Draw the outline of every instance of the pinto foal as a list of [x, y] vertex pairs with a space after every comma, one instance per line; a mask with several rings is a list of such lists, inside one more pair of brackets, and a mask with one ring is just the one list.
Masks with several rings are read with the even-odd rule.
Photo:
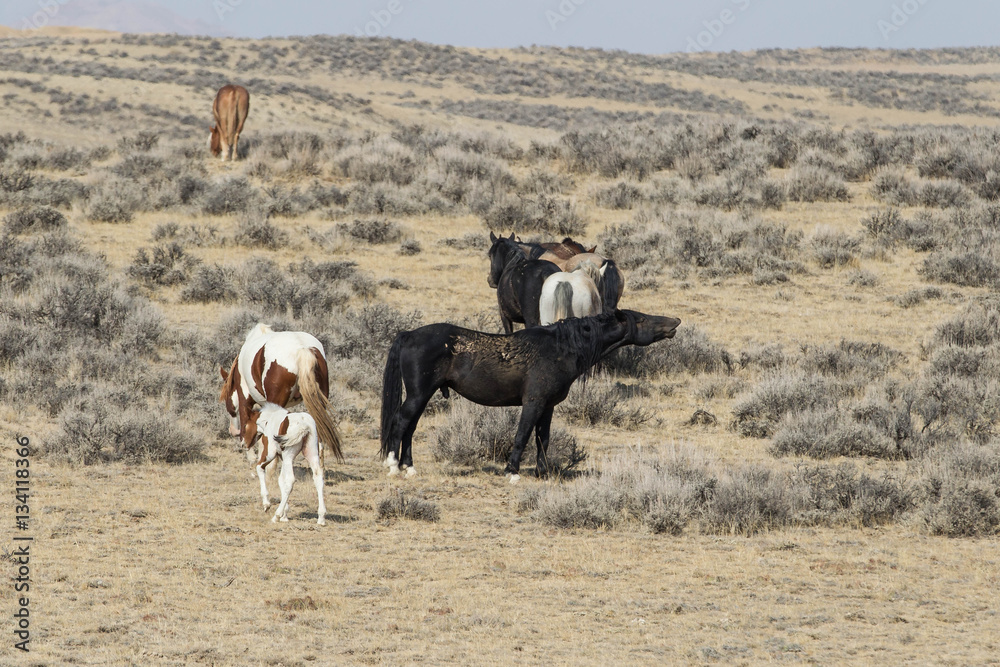
[[318, 499], [318, 525], [325, 525], [326, 509], [324, 499], [324, 468], [322, 452], [318, 439], [316, 423], [313, 417], [307, 413], [290, 413], [284, 408], [272, 403], [266, 403], [263, 408], [252, 412], [250, 418], [260, 435], [261, 449], [257, 459], [256, 470], [260, 481], [262, 501], [265, 511], [271, 506], [265, 480], [265, 467], [277, 457], [281, 460], [278, 481], [281, 493], [281, 500], [271, 522], [287, 521], [288, 501], [295, 479], [293, 467], [294, 459], [300, 451], [310, 467]]

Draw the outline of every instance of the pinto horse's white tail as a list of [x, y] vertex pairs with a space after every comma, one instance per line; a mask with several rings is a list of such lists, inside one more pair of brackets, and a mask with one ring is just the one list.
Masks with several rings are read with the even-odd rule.
[[322, 445], [328, 446], [336, 458], [338, 462], [343, 462], [340, 438], [329, 412], [329, 402], [326, 394], [321, 388], [317, 377], [317, 373], [327, 374], [325, 359], [312, 348], [301, 348], [296, 355], [299, 390], [308, 413], [313, 417], [317, 425], [318, 438], [321, 445], [320, 450], [321, 462], [325, 465]]

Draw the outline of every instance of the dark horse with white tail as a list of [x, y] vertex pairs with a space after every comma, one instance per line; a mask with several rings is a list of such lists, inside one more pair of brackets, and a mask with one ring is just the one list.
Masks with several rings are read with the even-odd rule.
[[531, 328], [508, 335], [488, 334], [445, 323], [433, 324], [398, 334], [390, 349], [384, 373], [381, 420], [381, 453], [390, 475], [398, 474], [400, 467], [407, 468], [408, 477], [414, 474], [411, 449], [412, 438], [418, 421], [432, 395], [439, 390], [446, 396], [451, 388], [474, 403], [490, 406], [523, 406], [513, 448], [506, 469], [513, 483], [518, 482], [521, 457], [531, 433], [536, 433], [538, 475], [547, 474], [546, 453], [554, 407], [565, 399], [573, 382], [611, 351], [626, 345], [646, 346], [674, 335], [680, 319], [619, 310], [614, 313], [566, 320], [548, 326]]

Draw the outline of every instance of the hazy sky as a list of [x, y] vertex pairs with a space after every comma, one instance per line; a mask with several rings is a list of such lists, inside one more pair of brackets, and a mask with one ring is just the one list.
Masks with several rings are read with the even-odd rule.
[[[497, 0], [476, 2], [465, 0], [141, 0], [165, 7], [214, 33], [250, 37], [317, 34], [370, 34], [467, 46], [493, 47], [529, 45], [548, 45], [598, 47], [648, 53], [661, 53], [699, 49], [723, 51], [773, 47], [855, 46], [888, 48], [997, 45], [1000, 41], [1000, 3], [995, 0]], [[55, 4], [74, 17], [94, 6], [121, 0], [5, 0], [0, 11], [0, 23], [20, 28], [25, 17]]]

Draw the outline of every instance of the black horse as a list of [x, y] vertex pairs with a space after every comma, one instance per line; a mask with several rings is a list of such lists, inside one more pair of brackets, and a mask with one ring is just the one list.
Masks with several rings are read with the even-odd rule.
[[[400, 466], [409, 468], [407, 475], [413, 475], [411, 445], [416, 425], [430, 398], [439, 388], [446, 397], [450, 388], [477, 404], [492, 406], [523, 406], [514, 445], [506, 470], [517, 482], [522, 454], [531, 433], [536, 433], [538, 475], [547, 474], [546, 453], [554, 406], [565, 399], [573, 382], [611, 351], [626, 345], [644, 346], [675, 335], [680, 319], [625, 311], [584, 318], [573, 318], [543, 327], [527, 329], [510, 335], [488, 334], [445, 323], [433, 324], [398, 334], [390, 349], [384, 373], [381, 419], [381, 454], [392, 475], [398, 473]], [[403, 385], [407, 398], [402, 401]]]
[[527, 259], [511, 233], [510, 237], [496, 237], [491, 231], [490, 238], [492, 243], [489, 253], [491, 265], [487, 283], [496, 290], [502, 324], [506, 333], [513, 333], [513, 322], [524, 323], [525, 329], [540, 326], [539, 306], [543, 283], [551, 275], [560, 271], [559, 267], [549, 261], [533, 259]]

